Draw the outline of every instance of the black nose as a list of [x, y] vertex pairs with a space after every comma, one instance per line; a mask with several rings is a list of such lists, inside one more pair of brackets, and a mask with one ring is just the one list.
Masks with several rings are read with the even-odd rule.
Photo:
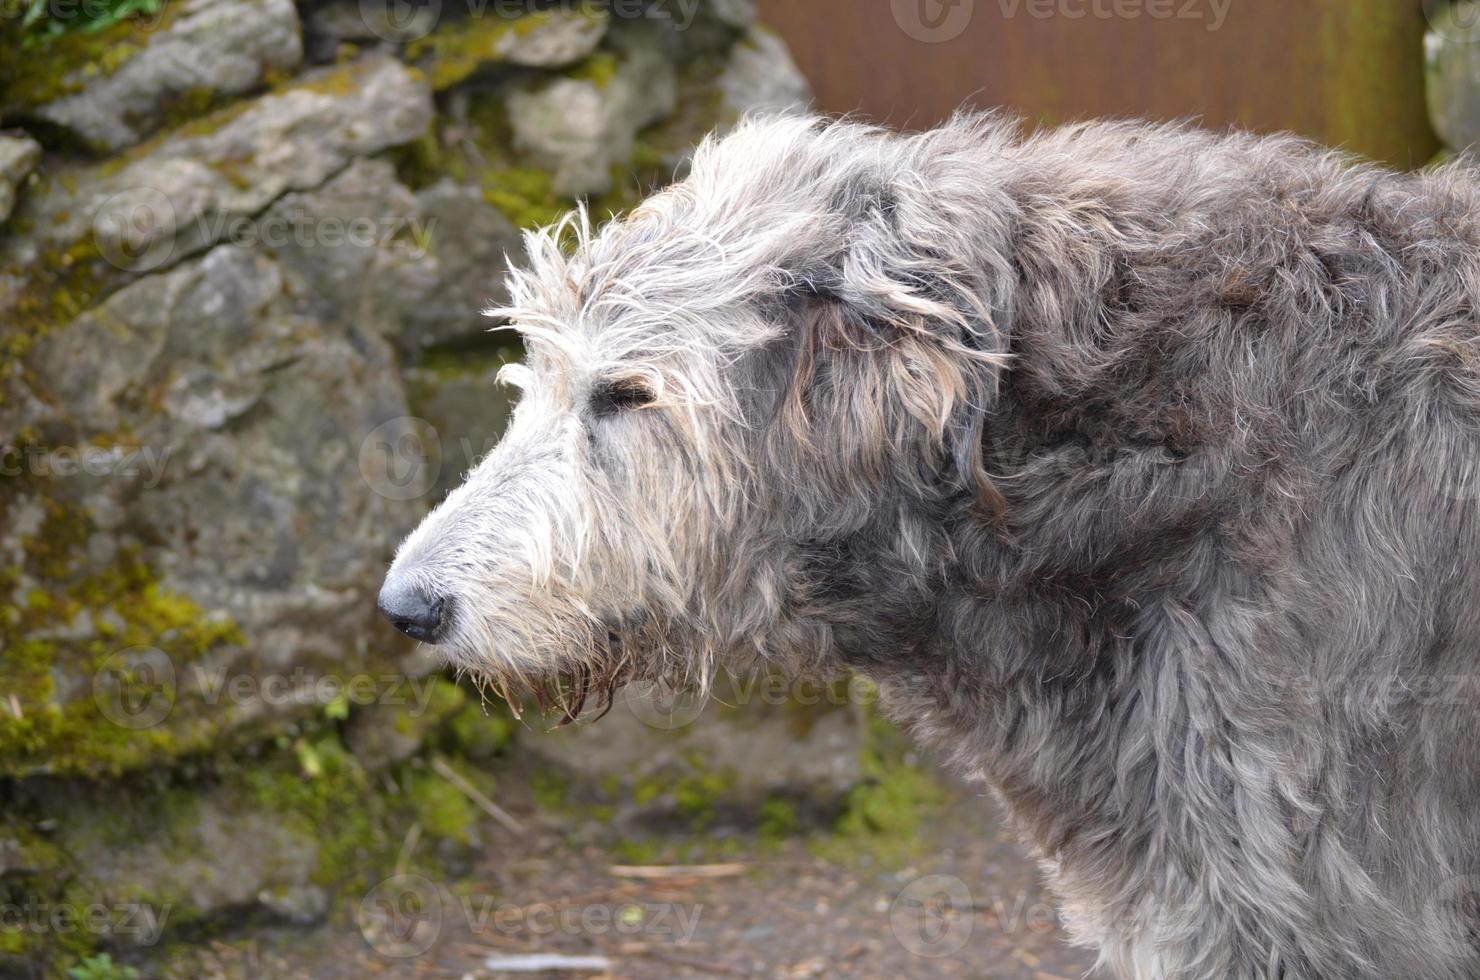
[[393, 578], [387, 578], [379, 595], [378, 607], [396, 629], [420, 641], [436, 644], [444, 634], [448, 618], [447, 613], [448, 603], [443, 597], [429, 597], [420, 589]]

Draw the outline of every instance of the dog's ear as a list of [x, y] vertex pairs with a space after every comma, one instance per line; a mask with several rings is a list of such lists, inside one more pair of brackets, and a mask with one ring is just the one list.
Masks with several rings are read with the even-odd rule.
[[784, 426], [821, 474], [837, 478], [843, 487], [880, 485], [887, 475], [908, 481], [923, 494], [964, 491], [978, 514], [989, 519], [1000, 517], [1004, 500], [983, 468], [982, 431], [994, 401], [1007, 343], [996, 322], [1002, 312], [1001, 261], [962, 240], [966, 231], [922, 196], [886, 190], [853, 196], [840, 249], [798, 274], [790, 305], [795, 363], [783, 410]]

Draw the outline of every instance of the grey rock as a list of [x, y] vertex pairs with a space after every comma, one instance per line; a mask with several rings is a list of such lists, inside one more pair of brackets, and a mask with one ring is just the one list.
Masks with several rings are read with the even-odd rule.
[[[723, 803], [740, 806], [759, 804], [771, 796], [801, 797], [825, 803], [840, 800], [861, 778], [860, 760], [864, 742], [864, 727], [859, 713], [843, 705], [827, 706], [769, 702], [758, 698], [736, 708], [710, 702], [695, 714], [681, 698], [676, 715], [653, 714], [653, 702], [631, 687], [620, 694], [613, 710], [595, 725], [574, 725], [521, 741], [521, 750], [548, 760], [583, 782], [597, 784], [617, 779], [626, 785], [675, 783], [687, 776], [710, 774], [724, 779]], [[628, 819], [644, 819], [644, 811], [669, 809], [675, 801], [660, 796], [649, 804], [620, 815]]]
[[341, 43], [366, 44], [397, 44], [415, 41], [427, 35], [438, 25], [440, 9], [434, 4], [399, 5], [373, 0], [331, 0], [325, 3], [316, 3], [303, 11], [305, 41], [310, 57], [316, 60], [332, 60]]
[[409, 328], [409, 320], [449, 286], [431, 247], [431, 237], [441, 224], [422, 215], [419, 199], [396, 179], [394, 168], [384, 160], [357, 159], [320, 188], [284, 195], [253, 222], [250, 233], [283, 271], [286, 286], [318, 319], [350, 321], [362, 328], [399, 341]]
[[84, 875], [89, 895], [96, 902], [131, 903], [130, 915], [115, 917], [121, 928], [107, 938], [114, 943], [154, 946], [163, 931], [182, 921], [197, 920], [256, 908], [299, 925], [321, 920], [328, 906], [328, 895], [309, 881], [319, 860], [319, 846], [309, 827], [282, 821], [277, 814], [246, 808], [236, 794], [209, 790], [189, 800], [187, 812], [175, 814], [161, 827], [159, 818], [115, 793], [105, 810], [110, 814], [105, 822], [94, 814], [80, 813], [64, 817], [55, 840]]
[[717, 72], [699, 75], [692, 68], [686, 72], [681, 87], [682, 96], [677, 111], [645, 135], [650, 145], [656, 148], [666, 171], [681, 175], [699, 141], [710, 132], [724, 132], [748, 112], [807, 112], [811, 101], [810, 86], [796, 66], [781, 38], [757, 25], [725, 49], [723, 67]]
[[430, 124], [433, 112], [428, 86], [402, 65], [384, 57], [370, 56], [349, 64], [311, 73], [290, 89], [258, 99], [240, 110], [225, 110], [119, 166], [73, 169], [50, 181], [21, 207], [37, 232], [0, 243], [0, 268], [36, 262], [47, 247], [64, 248], [90, 239], [104, 258], [117, 268], [136, 273], [158, 270], [240, 232], [256, 214], [285, 192], [318, 186], [355, 158], [419, 138]]
[[[376, 772], [409, 758], [421, 748], [431, 733], [466, 705], [463, 696], [432, 696], [434, 678], [424, 678], [407, 682], [389, 695], [357, 708], [351, 716], [345, 732], [347, 748], [368, 772]], [[441, 691], [457, 692], [456, 688], [447, 685]]]
[[1465, 0], [1452, 6], [1447, 6], [1434, 15], [1425, 42], [1428, 109], [1435, 129], [1450, 150], [1464, 151], [1480, 140], [1480, 42], [1480, 5]]
[[602, 81], [561, 78], [518, 88], [508, 95], [507, 106], [515, 147], [552, 172], [554, 192], [570, 197], [604, 193], [612, 188], [612, 166], [630, 160], [638, 131], [672, 113], [677, 99], [675, 69], [656, 35], [642, 34], [643, 40], [628, 44], [611, 79]]
[[746, 29], [753, 25], [757, 16], [757, 7], [756, 0], [706, 0], [706, 6], [713, 17], [728, 26], [739, 29]]
[[438, 285], [408, 312], [408, 326], [402, 334], [403, 348], [409, 351], [479, 336], [494, 326], [481, 312], [485, 309], [508, 301], [504, 280], [508, 257], [522, 255], [521, 232], [496, 208], [486, 201], [480, 189], [444, 180], [417, 193], [418, 214], [430, 241], [430, 252], [438, 266]]
[[607, 29], [608, 15], [604, 7], [587, 10], [558, 8], [554, 10], [528, 15], [526, 25], [520, 25], [504, 33], [495, 43], [494, 52], [501, 59], [512, 64], [530, 67], [556, 67], [571, 64], [588, 56], [596, 49]]
[[177, 13], [172, 11], [161, 30], [139, 32], [139, 50], [110, 73], [85, 74], [81, 69], [62, 81], [64, 87], [78, 90], [31, 110], [36, 116], [67, 129], [97, 149], [114, 151], [137, 142], [163, 120], [163, 107], [176, 98], [242, 94], [262, 84], [271, 74], [296, 70], [302, 58], [298, 17], [292, 0], [183, 0]]
[[393, 340], [406, 357], [415, 359], [424, 348], [480, 337], [492, 324], [480, 311], [506, 298], [503, 282], [507, 254], [520, 254], [521, 235], [475, 188], [444, 181], [414, 194], [398, 181], [388, 161], [358, 159], [320, 188], [284, 195], [250, 225], [243, 239], [256, 239], [282, 268], [289, 287], [320, 317], [348, 319]]
[[41, 157], [42, 149], [39, 143], [25, 135], [0, 134], [0, 222], [5, 222], [13, 209], [20, 185], [30, 174]]
[[559, 7], [510, 18], [496, 11], [442, 20], [428, 36], [416, 40], [406, 47], [407, 57], [426, 71], [437, 91], [453, 87], [487, 68], [498, 65], [543, 68], [558, 67], [576, 62], [593, 53], [607, 31], [608, 15], [604, 8]]
[[280, 920], [295, 926], [309, 926], [321, 922], [327, 917], [330, 907], [331, 897], [325, 889], [315, 885], [296, 883], [262, 890], [257, 897], [258, 903]]
[[431, 495], [435, 499], [440, 499], [462, 482], [468, 471], [493, 449], [506, 427], [512, 408], [509, 392], [496, 379], [502, 364], [518, 360], [521, 353], [512, 337], [508, 347], [491, 353], [469, 352], [447, 355], [445, 359], [462, 362], [457, 366], [440, 365], [435, 368], [411, 368], [404, 371], [412, 413], [427, 422], [437, 434], [440, 451], [436, 464], [436, 476]]
[[[426, 509], [425, 461], [397, 438], [409, 413], [391, 345], [344, 310], [333, 319], [294, 285], [298, 273], [261, 250], [225, 244], [166, 273], [138, 279], [68, 326], [41, 338], [28, 362], [38, 397], [66, 412], [48, 427], [57, 441], [74, 446], [122, 432], [142, 450], [128, 468], [107, 466], [45, 481], [48, 499], [71, 501], [99, 518], [87, 559], [103, 569], [124, 549], [134, 550], [156, 572], [162, 587], [236, 623], [246, 643], [214, 650], [202, 663], [176, 664], [178, 699], [165, 723], [177, 736], [226, 731], [254, 722], [296, 717], [317, 708], [323, 688], [296, 684], [274, 691], [263, 679], [287, 675], [310, 680], [330, 672], [407, 670], [407, 648], [379, 630], [372, 602], [389, 553]], [[89, 677], [71, 678], [58, 666], [58, 699], [87, 698]], [[0, 553], [13, 552], [22, 528], [0, 528]], [[245, 677], [244, 693], [221, 692], [220, 681]], [[24, 570], [18, 589], [48, 587]]]
[[733, 47], [727, 66], [717, 81], [727, 113], [736, 117], [751, 112], [805, 112], [811, 101], [810, 86], [793, 60], [785, 44], [779, 36], [764, 28], [754, 27]]

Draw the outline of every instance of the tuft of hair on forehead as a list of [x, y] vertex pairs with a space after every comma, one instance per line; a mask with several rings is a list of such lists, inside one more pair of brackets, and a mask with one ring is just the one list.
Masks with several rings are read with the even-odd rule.
[[[696, 151], [688, 175], [598, 231], [582, 206], [555, 225], [526, 234], [527, 264], [509, 273], [509, 304], [488, 312], [508, 318], [525, 335], [531, 354], [571, 373], [637, 378], [678, 404], [715, 406], [738, 417], [729, 364], [783, 337], [799, 344], [806, 368], [815, 368], [837, 344], [866, 356], [837, 361], [874, 400], [847, 404], [866, 424], [812, 434], [828, 438], [894, 439], [899, 453], [946, 450], [960, 486], [974, 489], [989, 512], [1001, 505], [980, 467], [980, 420], [994, 395], [1007, 344], [998, 322], [1008, 311], [1015, 274], [1007, 246], [1016, 206], [994, 176], [1021, 143], [1018, 121], [993, 115], [961, 115], [943, 128], [903, 136], [867, 125], [802, 116], [750, 116], [727, 135], [707, 138]], [[805, 441], [808, 429], [829, 430], [826, 421], [791, 413], [792, 429]], [[809, 375], [793, 383], [797, 405], [814, 381]], [[879, 447], [857, 446], [863, 459]]]
[[[951, 242], [980, 241], [956, 223], [972, 209], [972, 226], [984, 215], [980, 161], [1002, 156], [1019, 136], [1018, 121], [992, 115], [963, 115], [941, 129], [906, 137], [860, 123], [794, 115], [745, 117], [728, 135], [707, 137], [696, 151], [686, 177], [597, 231], [584, 204], [550, 227], [525, 232], [526, 265], [510, 264], [508, 304], [485, 313], [508, 319], [528, 337], [566, 355], [652, 360], [693, 350], [723, 358], [773, 340], [779, 327], [761, 317], [737, 320], [733, 312], [757, 301], [808, 291], [833, 291], [851, 285], [858, 297], [875, 295], [873, 316], [938, 316], [950, 310], [929, 294], [940, 282], [940, 269], [903, 268], [892, 278], [879, 272], [886, 252], [923, 246], [931, 253], [917, 262], [952, 255]], [[950, 262], [976, 258], [957, 249]], [[954, 196], [960, 203], [949, 211], [940, 203]], [[933, 241], [910, 241], [912, 228]], [[976, 349], [995, 349], [996, 343], [975, 343]], [[999, 255], [988, 260], [1009, 272]]]

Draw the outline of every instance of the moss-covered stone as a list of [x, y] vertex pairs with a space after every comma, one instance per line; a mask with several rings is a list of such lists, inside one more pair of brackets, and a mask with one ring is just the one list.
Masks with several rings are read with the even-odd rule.
[[506, 18], [495, 15], [441, 21], [435, 31], [407, 45], [406, 57], [425, 72], [434, 90], [442, 91], [465, 81], [480, 69], [501, 62], [500, 42], [509, 33], [529, 28], [536, 18], [547, 18], [549, 14], [539, 14], [526, 18]]
[[[0, 707], [0, 774], [115, 772], [156, 759], [203, 748], [216, 732], [207, 719], [195, 726], [128, 728], [105, 715], [106, 700], [93, 696], [97, 690], [57, 691], [60, 680], [91, 682], [105, 667], [128, 668], [114, 656], [129, 649], [155, 649], [181, 668], [223, 645], [242, 643], [241, 631], [228, 617], [208, 614], [188, 598], [164, 589], [135, 549], [123, 548], [111, 562], [97, 568], [86, 561], [85, 550], [96, 525], [83, 507], [38, 493], [47, 481], [31, 482], [29, 505], [42, 513], [34, 533], [20, 535], [22, 565], [0, 570], [0, 672], [6, 676], [7, 703]], [[47, 584], [16, 593], [23, 579]], [[19, 491], [18, 478], [0, 478]], [[161, 697], [174, 697], [172, 688], [158, 692]]]
[[[0, 105], [10, 112], [23, 111], [80, 92], [89, 80], [113, 74], [141, 51], [153, 26], [150, 21], [128, 17], [100, 31], [68, 31], [27, 45], [23, 57], [6, 58], [0, 65]], [[173, 19], [181, 4], [171, 4], [161, 16]]]
[[815, 838], [812, 849], [827, 859], [852, 862], [864, 858], [886, 865], [899, 865], [917, 853], [920, 838], [918, 832], [923, 817], [946, 800], [946, 792], [926, 769], [915, 760], [907, 738], [871, 707], [868, 712], [867, 737], [860, 756], [862, 780], [848, 793], [832, 834]]

